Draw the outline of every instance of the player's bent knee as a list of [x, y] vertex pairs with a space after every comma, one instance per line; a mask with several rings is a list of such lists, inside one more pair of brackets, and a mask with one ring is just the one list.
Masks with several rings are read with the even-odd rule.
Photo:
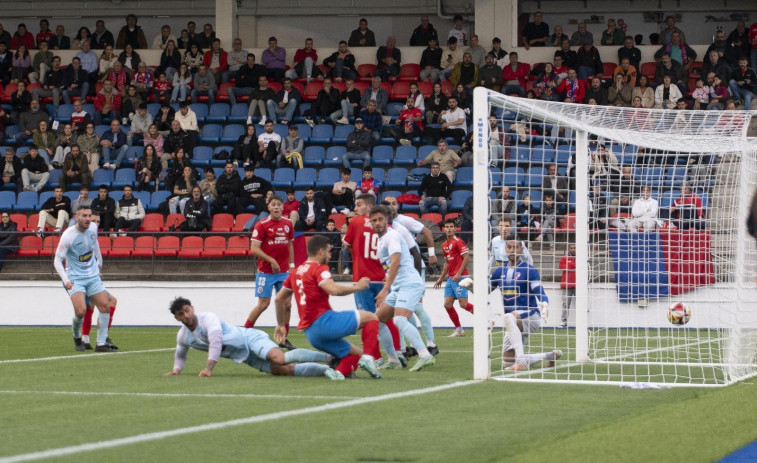
[[[271, 362], [271, 374], [278, 376], [294, 376], [295, 370], [295, 366], [290, 364], [278, 364]], [[282, 356], [283, 358], [283, 353]]]
[[282, 350], [278, 348], [272, 348], [266, 356], [266, 360], [270, 361], [272, 369], [274, 365], [285, 365], [286, 363], [285, 356]]
[[402, 316], [409, 319], [413, 314], [410, 310], [402, 308], [395, 308], [395, 316]]

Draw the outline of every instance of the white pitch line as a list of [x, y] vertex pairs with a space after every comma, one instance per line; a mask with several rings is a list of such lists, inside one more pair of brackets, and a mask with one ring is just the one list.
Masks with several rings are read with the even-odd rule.
[[333, 403], [301, 409], [280, 412], [220, 422], [136, 435], [128, 437], [42, 451], [16, 455], [0, 458], [0, 463], [15, 463], [63, 456], [157, 440], [189, 434], [269, 421], [309, 414], [335, 410], [354, 406], [436, 392], [479, 383], [479, 380], [468, 380], [427, 388], [400, 392], [371, 397], [365, 397], [338, 403]]
[[93, 392], [77, 391], [11, 390], [0, 390], [0, 394], [18, 394], [22, 395], [29, 394], [54, 395], [91, 396], [110, 396], [143, 397], [172, 398], [186, 397], [207, 398], [240, 398], [263, 399], [317, 399], [340, 400], [350, 400], [359, 398], [352, 396], [320, 396], [298, 395], [270, 394], [219, 394], [211, 393], [207, 394], [197, 393], [155, 393], [133, 392]]
[[0, 364], [22, 363], [46, 361], [70, 359], [76, 359], [93, 358], [93, 355], [98, 358], [103, 357], [109, 357], [117, 355], [123, 355], [143, 353], [148, 353], [172, 351], [176, 349], [172, 347], [173, 348], [165, 348], [142, 350], [117, 352], [105, 353], [96, 353], [88, 355], [72, 355], [48, 357], [23, 359], [0, 360]]

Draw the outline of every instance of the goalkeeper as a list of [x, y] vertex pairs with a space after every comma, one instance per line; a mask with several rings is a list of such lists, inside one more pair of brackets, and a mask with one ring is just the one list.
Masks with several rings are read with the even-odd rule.
[[[501, 291], [505, 313], [504, 322], [503, 362], [509, 370], [527, 370], [534, 364], [546, 359], [548, 368], [554, 366], [555, 361], [562, 356], [562, 351], [556, 350], [549, 352], [524, 354], [524, 346], [530, 334], [541, 328], [542, 320], [547, 320], [549, 300], [542, 285], [538, 271], [530, 264], [519, 259], [523, 251], [521, 242], [516, 240], [508, 240], [505, 245], [507, 261], [492, 271], [490, 278], [490, 291], [497, 288]], [[463, 287], [472, 286], [472, 280], [460, 282]]]

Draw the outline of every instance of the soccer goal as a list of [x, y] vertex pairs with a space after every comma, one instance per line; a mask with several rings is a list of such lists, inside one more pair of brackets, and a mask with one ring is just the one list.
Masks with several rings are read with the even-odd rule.
[[[474, 332], [474, 378], [499, 380], [678, 386], [722, 386], [757, 375], [757, 252], [744, 224], [757, 181], [757, 139], [746, 137], [752, 114], [745, 111], [697, 111], [630, 108], [573, 104], [512, 97], [478, 88], [474, 91], [474, 178], [473, 301], [476, 308]], [[534, 362], [528, 370], [510, 371], [502, 355], [505, 340], [503, 295], [490, 290], [488, 274], [507, 257], [492, 251], [493, 236], [517, 236], [539, 273], [550, 302], [548, 320], [526, 336], [525, 353], [562, 352], [557, 362]], [[681, 301], [691, 314], [689, 320], [668, 316], [671, 305]]]

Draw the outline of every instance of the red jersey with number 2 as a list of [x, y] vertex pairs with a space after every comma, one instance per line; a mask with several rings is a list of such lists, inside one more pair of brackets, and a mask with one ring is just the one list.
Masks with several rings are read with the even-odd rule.
[[293, 238], [293, 227], [292, 223], [289, 219], [283, 218], [277, 221], [273, 220], [270, 216], [256, 223], [252, 233], [252, 240], [260, 242], [262, 251], [276, 260], [280, 268], [280, 272], [273, 272], [270, 263], [263, 259], [258, 259], [258, 271], [269, 274], [287, 272], [289, 268], [289, 243]]
[[368, 216], [355, 216], [350, 221], [343, 241], [352, 247], [353, 267], [353, 281], [359, 281], [362, 277], [367, 277], [373, 282], [382, 282], [385, 278], [385, 272], [383, 267], [378, 258], [378, 245], [379, 237], [373, 230]]
[[[463, 262], [463, 256], [469, 252], [468, 248], [465, 244], [463, 240], [456, 236], [455, 237], [444, 242], [442, 246], [442, 249], [448, 264], [448, 277], [454, 277], [460, 269]], [[467, 268], [463, 270], [462, 275], [469, 275]]]
[[310, 326], [324, 313], [331, 310], [328, 293], [320, 287], [323, 282], [332, 279], [328, 266], [312, 261], [306, 261], [289, 274], [282, 286], [294, 292], [293, 296], [297, 305], [300, 321], [298, 325], [298, 330], [304, 330]]

